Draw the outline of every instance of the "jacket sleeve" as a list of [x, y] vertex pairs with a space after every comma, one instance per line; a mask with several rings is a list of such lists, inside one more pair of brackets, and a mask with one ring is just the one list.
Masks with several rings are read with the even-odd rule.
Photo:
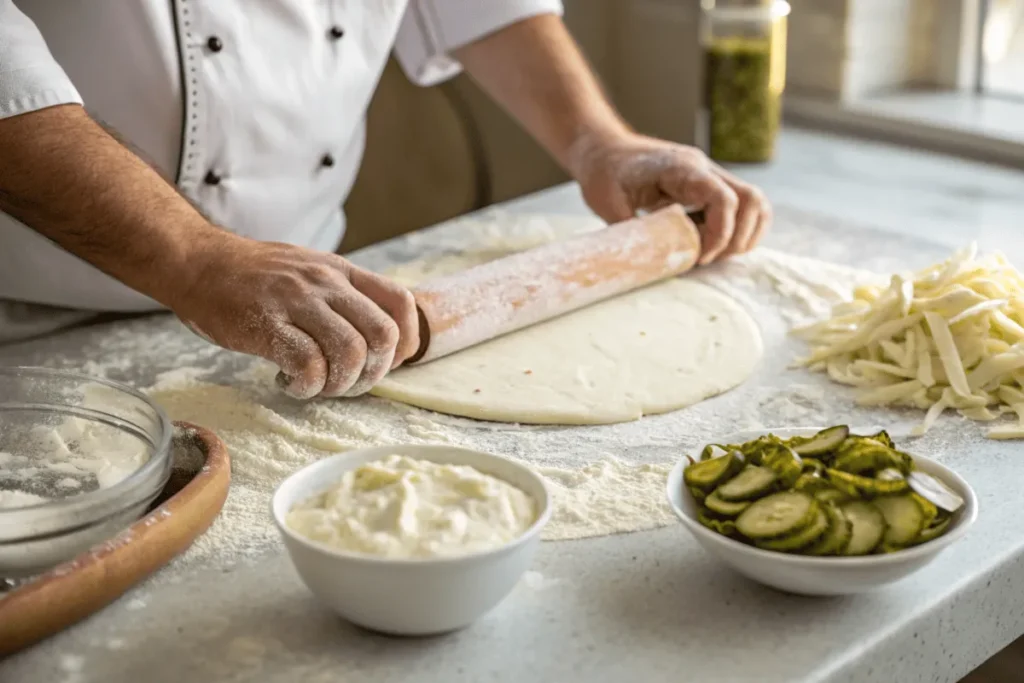
[[411, 0], [399, 29], [395, 45], [397, 57], [408, 77], [415, 83], [425, 86], [434, 85], [460, 73], [461, 65], [449, 55], [454, 50], [516, 22], [541, 14], [562, 14], [561, 0]]
[[52, 56], [42, 36], [31, 20], [14, 5], [13, 0], [0, 0], [0, 119], [56, 105], [72, 103], [82, 104], [82, 99], [62, 68]]

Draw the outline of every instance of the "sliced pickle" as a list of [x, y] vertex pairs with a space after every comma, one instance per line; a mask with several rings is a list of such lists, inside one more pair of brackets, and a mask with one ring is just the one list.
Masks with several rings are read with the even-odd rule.
[[685, 468], [683, 475], [685, 484], [690, 487], [697, 488], [706, 491], [710, 491], [740, 471], [744, 463], [742, 456], [737, 450], [709, 460], [704, 460], [691, 464]]
[[849, 434], [849, 428], [843, 424], [825, 429], [793, 446], [793, 450], [799, 455], [814, 456], [830, 453], [846, 440]]
[[789, 491], [770, 495], [753, 502], [736, 520], [737, 531], [747, 537], [756, 540], [772, 539], [795, 533], [816, 520], [819, 506], [812, 496], [801, 492]]

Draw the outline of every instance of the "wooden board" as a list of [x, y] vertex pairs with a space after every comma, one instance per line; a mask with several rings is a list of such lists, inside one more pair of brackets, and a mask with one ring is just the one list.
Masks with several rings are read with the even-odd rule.
[[230, 463], [226, 446], [211, 431], [186, 423], [176, 423], [172, 447], [173, 467], [171, 477], [149, 512], [118, 537], [131, 540], [120, 542], [115, 539], [92, 549], [0, 597], [0, 658], [30, 646], [70, 626], [112, 603], [132, 587], [165, 565], [188, 548], [197, 537], [207, 530], [222, 508], [230, 484]]

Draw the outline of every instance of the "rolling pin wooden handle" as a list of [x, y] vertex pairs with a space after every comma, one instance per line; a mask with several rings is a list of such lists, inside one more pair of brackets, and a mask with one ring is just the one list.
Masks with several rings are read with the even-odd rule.
[[466, 271], [427, 282], [413, 290], [420, 316], [420, 349], [406, 364], [427, 362], [522, 328], [687, 271], [696, 263], [700, 253], [700, 236], [694, 223], [679, 204], [649, 214], [562, 241], [538, 247], [474, 267]]

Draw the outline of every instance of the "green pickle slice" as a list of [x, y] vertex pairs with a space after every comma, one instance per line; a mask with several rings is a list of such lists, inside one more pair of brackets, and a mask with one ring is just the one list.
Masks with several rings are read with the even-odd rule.
[[843, 425], [823, 429], [811, 437], [802, 438], [798, 437], [795, 444], [791, 444], [795, 452], [802, 456], [814, 456], [823, 455], [831, 452], [844, 442], [849, 435], [849, 428]]
[[832, 489], [831, 484], [824, 478], [815, 474], [802, 474], [793, 485], [793, 488], [798, 491], [803, 491], [816, 496], [817, 493]]
[[877, 496], [901, 493], [910, 489], [905, 479], [893, 480], [887, 480], [857, 475], [831, 468], [826, 471], [827, 478], [834, 487], [853, 498], [872, 498]]
[[720, 534], [730, 537], [736, 536], [736, 525], [734, 520], [720, 520], [708, 515], [705, 511], [701, 510], [697, 516], [700, 523], [706, 527]]
[[920, 535], [914, 540], [914, 545], [925, 543], [939, 537], [945, 533], [952, 521], [952, 517], [947, 517], [938, 521], [922, 531]]
[[[825, 464], [816, 458], [806, 457], [802, 457], [802, 469], [804, 473], [814, 473], [819, 475], [823, 475], [826, 469]], [[799, 453], [795, 447], [794, 451]]]
[[875, 506], [880, 510], [885, 520], [887, 528], [882, 541], [884, 551], [890, 551], [904, 547], [912, 543], [928, 525], [925, 511], [912, 494], [879, 497], [874, 502]]
[[802, 473], [802, 459], [790, 447], [779, 445], [764, 454], [762, 464], [770, 468], [776, 473], [780, 486], [787, 488], [793, 486]]
[[719, 486], [715, 492], [722, 500], [734, 502], [751, 500], [759, 497], [771, 491], [775, 485], [778, 476], [772, 469], [762, 466], [747, 466], [737, 475]]
[[828, 529], [822, 536], [805, 550], [806, 554], [815, 556], [836, 555], [841, 554], [849, 542], [852, 536], [852, 525], [840, 508], [834, 504], [826, 504], [821, 506], [827, 516], [828, 522]]
[[684, 481], [687, 486], [709, 491], [731, 477], [743, 467], [743, 457], [735, 451], [712, 459], [696, 462], [685, 468], [683, 475]]
[[864, 474], [889, 469], [894, 469], [904, 474], [910, 473], [913, 465], [912, 460], [909, 456], [872, 439], [863, 437], [849, 437], [838, 450], [833, 464], [833, 468], [854, 474]]
[[890, 448], [895, 448], [894, 442], [886, 430], [883, 429], [877, 433], [868, 437], [869, 438], [882, 444]]
[[843, 492], [833, 487], [829, 486], [828, 488], [818, 491], [813, 494], [819, 502], [826, 503], [842, 503], [850, 500], [850, 496]]
[[[916, 470], [912, 457], [896, 448], [889, 434], [884, 430], [870, 436], [852, 435], [846, 425], [840, 425], [822, 430], [813, 436], [782, 439], [770, 433], [742, 444], [708, 445], [702, 452], [702, 461], [691, 464], [684, 472], [687, 489], [699, 504], [698, 521], [716, 532], [772, 551], [819, 556], [855, 556], [893, 552], [938, 538], [948, 531], [965, 500], [952, 488], [934, 476]], [[726, 454], [709, 458], [717, 449]]]
[[757, 500], [739, 515], [736, 521], [737, 531], [750, 539], [759, 540], [776, 538], [794, 533], [816, 520], [819, 506], [813, 497], [803, 492], [787, 491], [773, 494]]
[[842, 554], [848, 556], [868, 555], [878, 547], [882, 540], [887, 528], [885, 517], [882, 513], [873, 503], [866, 501], [850, 501], [841, 505], [840, 508], [851, 525], [851, 536]]
[[802, 551], [828, 533], [830, 522], [829, 515], [818, 505], [813, 521], [801, 529], [789, 535], [771, 539], [757, 541], [756, 545], [763, 549], [784, 552]]
[[712, 493], [704, 499], [704, 504], [711, 512], [724, 517], [736, 517], [746, 509], [751, 503], [747, 501], [738, 501], [740, 502], [725, 501], [718, 496], [717, 491]]

